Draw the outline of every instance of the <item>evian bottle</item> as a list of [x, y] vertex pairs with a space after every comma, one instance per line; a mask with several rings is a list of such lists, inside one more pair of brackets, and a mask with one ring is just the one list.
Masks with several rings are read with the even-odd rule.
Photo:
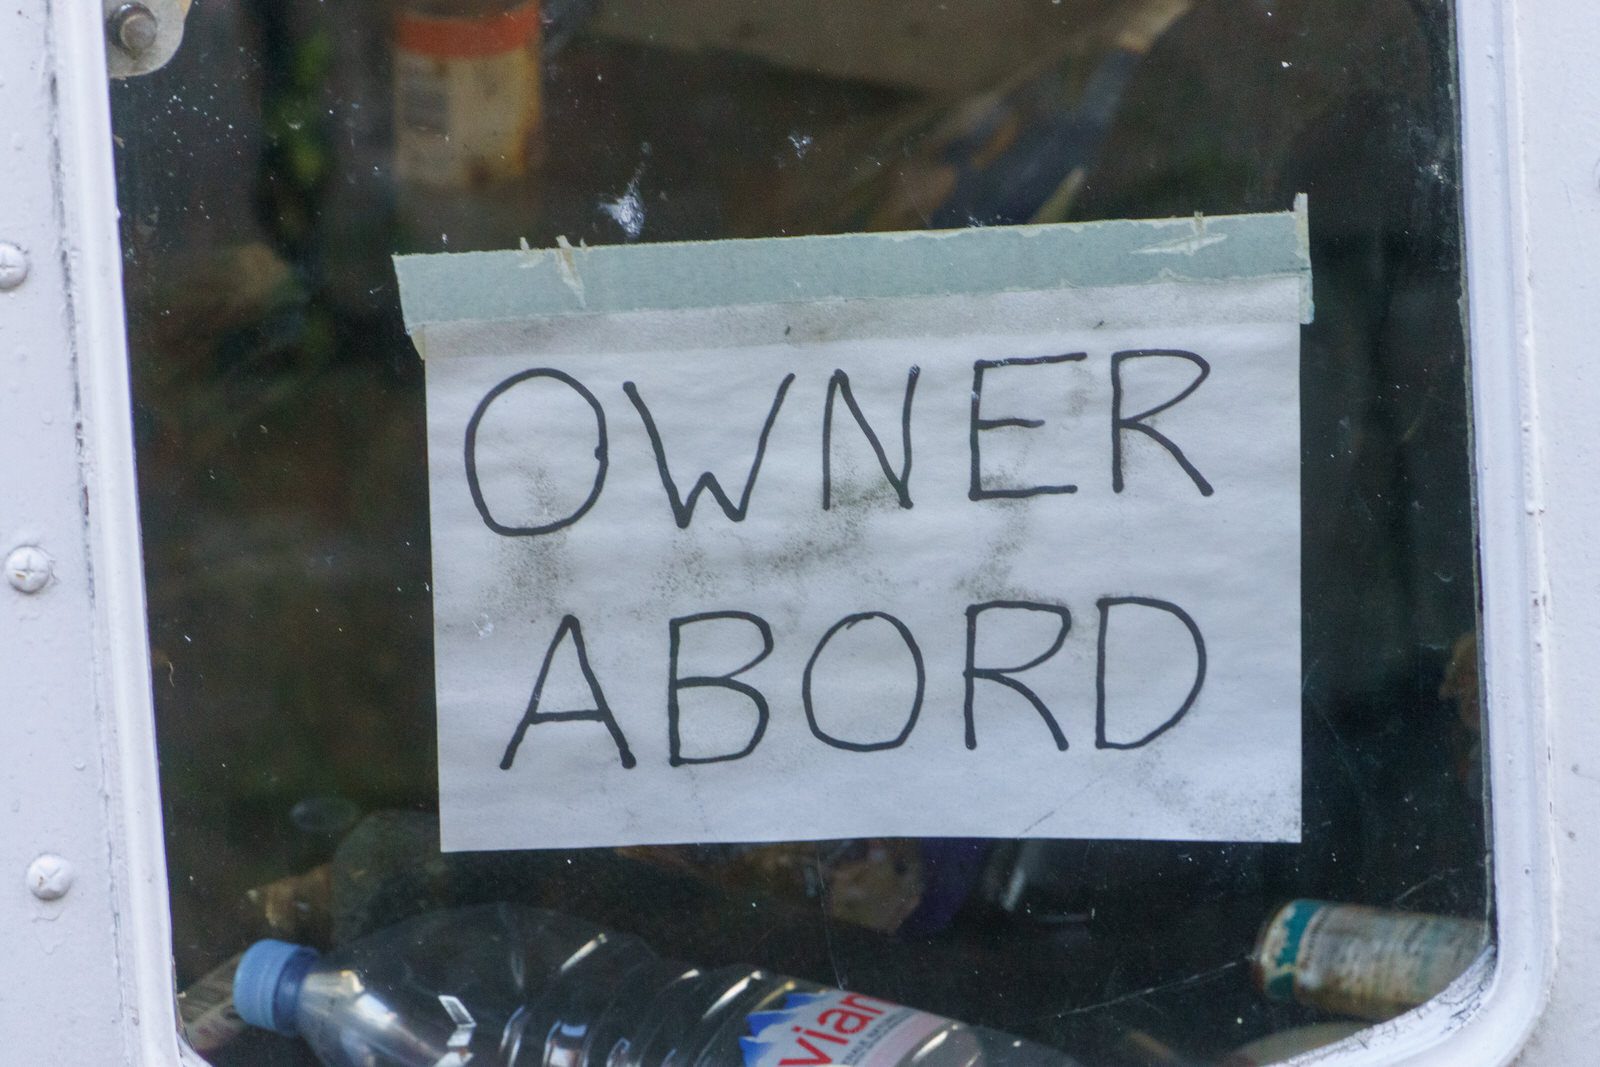
[[864, 1067], [1074, 1067], [1071, 1058], [1039, 1045], [881, 1000], [742, 967], [703, 970], [659, 958], [638, 938], [604, 932], [569, 916], [513, 905], [492, 905], [427, 914], [348, 945], [325, 959], [305, 948], [274, 941], [259, 942], [245, 952], [235, 977], [237, 1011], [250, 1024], [305, 1038], [328, 1067], [528, 1067], [551, 1064], [567, 1067], [823, 1067], [830, 1064]]
[[[1021, 1040], [859, 994], [792, 982], [793, 991], [782, 993], [775, 1004], [747, 1016], [749, 1034], [738, 1039], [744, 1067], [812, 1067], [835, 1064], [886, 1067], [915, 1064], [919, 1067], [964, 1067], [971, 1064], [1010, 1067], [1071, 1063], [1064, 1055]], [[714, 1058], [700, 1061], [709, 1065], [725, 1061]]]

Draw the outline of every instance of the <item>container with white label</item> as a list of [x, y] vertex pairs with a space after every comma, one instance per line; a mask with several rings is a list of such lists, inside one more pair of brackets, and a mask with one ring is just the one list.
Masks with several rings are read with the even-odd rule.
[[472, 190], [523, 177], [534, 162], [540, 124], [540, 8], [537, 0], [409, 0], [397, 14], [394, 30], [395, 167], [400, 183], [440, 189]]

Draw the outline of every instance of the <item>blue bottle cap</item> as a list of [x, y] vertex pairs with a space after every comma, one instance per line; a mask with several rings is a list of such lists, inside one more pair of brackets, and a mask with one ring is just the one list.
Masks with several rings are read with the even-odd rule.
[[312, 948], [266, 938], [255, 943], [243, 953], [234, 976], [233, 993], [235, 1010], [243, 1020], [251, 1025], [291, 1036], [296, 1035], [295, 1010], [302, 981], [319, 956]]

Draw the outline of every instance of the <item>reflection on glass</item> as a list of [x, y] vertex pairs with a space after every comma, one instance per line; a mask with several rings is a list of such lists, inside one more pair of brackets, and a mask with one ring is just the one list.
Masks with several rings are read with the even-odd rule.
[[[1349, 1006], [1264, 997], [1251, 982], [1250, 954], [1261, 925], [1288, 901], [1307, 897], [1483, 923], [1488, 915], [1480, 709], [1450, 9], [1444, 0], [925, 0], [767, 5], [737, 0], [239, 2], [195, 6], [183, 50], [167, 70], [113, 87], [161, 761], [179, 982], [193, 992], [255, 937], [274, 933], [332, 948], [424, 911], [496, 900], [539, 905], [643, 936], [668, 955], [713, 964], [744, 961], [1016, 1034], [1099, 1064], [1254, 1062], [1340, 1037]], [[400, 326], [391, 252], [812, 233], [1281, 210], [1309, 192], [1317, 317], [1302, 335], [1304, 842], [1297, 846], [1065, 841], [891, 840], [443, 856], [436, 843], [428, 531], [420, 362]], [[211, 1041], [218, 1064], [306, 1063], [299, 1045], [261, 1031]]]

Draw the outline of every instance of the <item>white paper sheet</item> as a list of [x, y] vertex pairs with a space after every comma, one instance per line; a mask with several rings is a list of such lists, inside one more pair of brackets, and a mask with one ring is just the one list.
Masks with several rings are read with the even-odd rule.
[[1306, 279], [1300, 275], [1236, 276], [1027, 291], [995, 291], [430, 322], [414, 329], [426, 354], [442, 834], [445, 850], [916, 835], [1297, 841], [1300, 821], [1299, 332]]

